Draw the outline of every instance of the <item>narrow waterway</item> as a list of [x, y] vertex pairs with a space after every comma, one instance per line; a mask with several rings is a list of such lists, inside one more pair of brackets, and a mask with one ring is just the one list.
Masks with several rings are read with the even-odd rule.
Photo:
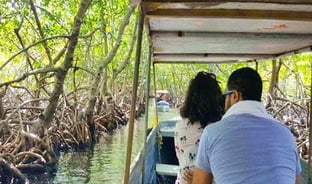
[[[95, 146], [93, 152], [66, 153], [61, 155], [59, 163], [59, 168], [53, 181], [53, 183], [95, 183], [106, 183], [117, 184], [122, 183], [123, 179], [128, 133], [128, 126], [121, 128], [112, 136], [103, 137]], [[144, 137], [144, 130], [140, 127], [144, 125], [142, 121], [135, 122], [134, 134], [133, 147], [133, 151], [132, 158], [134, 158], [141, 147]]]
[[[128, 126], [124, 126], [119, 129], [111, 136], [103, 137], [94, 147], [93, 151], [75, 152], [62, 153], [60, 156], [57, 171], [54, 176], [45, 175], [35, 176], [31, 176], [29, 183], [44, 183], [67, 184], [82, 184], [86, 183], [95, 184], [101, 184], [105, 183], [110, 184], [119, 184], [123, 182], [124, 170], [126, 157], [126, 153], [128, 134]], [[134, 159], [139, 151], [142, 147], [144, 138], [144, 116], [135, 121], [134, 134], [132, 160]], [[159, 121], [170, 119], [177, 118], [177, 111], [174, 109], [170, 109], [171, 112], [159, 113]], [[153, 124], [151, 122], [149, 126]]]

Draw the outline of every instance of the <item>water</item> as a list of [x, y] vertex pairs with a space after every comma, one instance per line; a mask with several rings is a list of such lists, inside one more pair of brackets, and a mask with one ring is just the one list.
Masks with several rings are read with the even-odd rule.
[[[91, 183], [89, 184], [105, 183], [118, 184], [123, 182], [124, 170], [126, 157], [126, 153], [128, 133], [128, 125], [116, 131], [116, 133], [112, 136], [103, 137], [95, 146], [93, 152], [89, 152], [69, 153], [61, 155], [59, 163], [59, 168], [54, 179], [53, 183]], [[139, 151], [143, 143], [144, 137], [143, 122], [141, 121], [135, 123], [134, 134], [132, 160], [134, 159], [136, 155]]]
[[[44, 183], [67, 184], [83, 184], [87, 183], [94, 184], [106, 184], [118, 184], [123, 183], [124, 171], [125, 166], [128, 132], [128, 125], [117, 130], [113, 136], [102, 137], [98, 143], [95, 146], [93, 151], [62, 153], [59, 159], [57, 172], [52, 177], [45, 174], [38, 176], [31, 176], [31, 177], [28, 183], [37, 183], [35, 184]], [[142, 147], [144, 139], [144, 116], [135, 122], [134, 131], [132, 153], [132, 160], [134, 160], [137, 154]], [[168, 113], [163, 112], [159, 113], [159, 121], [167, 119], [176, 119], [178, 115], [176, 110], [170, 109]], [[150, 120], [149, 128], [152, 126], [152, 115], [149, 114]]]

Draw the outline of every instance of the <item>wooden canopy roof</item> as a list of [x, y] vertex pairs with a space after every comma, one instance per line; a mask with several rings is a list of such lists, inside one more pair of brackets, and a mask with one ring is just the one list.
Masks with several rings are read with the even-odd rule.
[[187, 0], [132, 0], [133, 3], [140, 3], [142, 12], [145, 19], [145, 24], [149, 34], [152, 47], [153, 63], [168, 63], [199, 62], [218, 63], [242, 61], [251, 60], [249, 61], [280, 57], [286, 54], [312, 50], [312, 0], [204, 0], [199, 0], [195, 1]]

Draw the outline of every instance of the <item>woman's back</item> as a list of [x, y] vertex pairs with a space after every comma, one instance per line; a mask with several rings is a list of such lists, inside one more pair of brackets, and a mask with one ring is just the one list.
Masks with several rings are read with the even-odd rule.
[[175, 149], [176, 153], [179, 163], [179, 172], [178, 176], [177, 181], [176, 183], [185, 184], [186, 182], [184, 181], [182, 176], [183, 176], [185, 171], [192, 168], [195, 160], [198, 148], [200, 138], [203, 131], [203, 129], [200, 124], [199, 122], [192, 123], [189, 119], [186, 118], [181, 120], [176, 123], [174, 138], [175, 144]]
[[[186, 176], [185, 174], [187, 170], [192, 168], [196, 156], [200, 138], [204, 127], [209, 124], [220, 120], [223, 113], [223, 103], [224, 103], [220, 87], [217, 80], [214, 74], [201, 71], [190, 81], [188, 89], [186, 95], [185, 100], [180, 110], [180, 114], [182, 118], [182, 121], [177, 122], [175, 132], [175, 148], [177, 156], [179, 161], [179, 165], [180, 171], [176, 183], [184, 184], [185, 183], [190, 182], [192, 175], [191, 177], [188, 171]], [[187, 177], [187, 182], [182, 178]]]

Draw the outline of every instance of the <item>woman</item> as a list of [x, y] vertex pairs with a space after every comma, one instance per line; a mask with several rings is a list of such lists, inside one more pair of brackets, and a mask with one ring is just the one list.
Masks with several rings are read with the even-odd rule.
[[215, 75], [214, 74], [201, 71], [190, 82], [187, 92], [184, 104], [180, 110], [180, 114], [183, 119], [176, 123], [174, 140], [176, 153], [179, 163], [179, 171], [177, 179], [175, 184], [185, 184], [190, 183], [191, 178], [189, 174], [193, 166], [195, 160], [200, 138], [204, 128], [209, 124], [220, 120], [223, 114], [224, 101], [222, 95], [221, 90]]

